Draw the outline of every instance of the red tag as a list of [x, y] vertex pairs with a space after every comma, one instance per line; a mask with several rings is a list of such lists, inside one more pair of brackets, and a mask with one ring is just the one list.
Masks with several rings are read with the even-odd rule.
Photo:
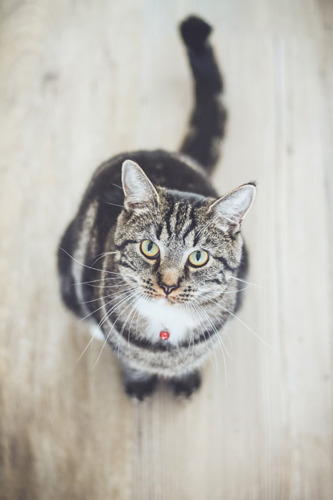
[[161, 331], [160, 334], [160, 338], [165, 341], [166, 340], [169, 338], [170, 334], [168, 331]]

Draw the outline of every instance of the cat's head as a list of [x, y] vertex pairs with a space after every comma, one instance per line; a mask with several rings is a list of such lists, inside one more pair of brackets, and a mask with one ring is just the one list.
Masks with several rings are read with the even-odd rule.
[[122, 179], [124, 194], [124, 209], [119, 216], [115, 236], [117, 254], [115, 259], [125, 281], [136, 285], [144, 296], [154, 300], [163, 299], [170, 304], [188, 304], [194, 301], [200, 301], [206, 297], [217, 297], [226, 288], [229, 281], [236, 274], [242, 258], [243, 241], [240, 232], [240, 225], [252, 204], [255, 194], [255, 184], [245, 184], [219, 199], [209, 198], [189, 193], [183, 193], [154, 186], [140, 167], [130, 159], [123, 163]]

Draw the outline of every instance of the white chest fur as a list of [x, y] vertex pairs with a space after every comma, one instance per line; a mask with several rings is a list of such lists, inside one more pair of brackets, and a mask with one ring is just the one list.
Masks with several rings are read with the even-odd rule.
[[[185, 340], [191, 340], [191, 334], [195, 328], [199, 326], [200, 321], [198, 315], [194, 312], [181, 306], [168, 304], [164, 298], [157, 301], [148, 300], [140, 302], [139, 312], [146, 320], [147, 324], [144, 332], [142, 332], [146, 338], [152, 342], [156, 342], [160, 341], [160, 331], [168, 331], [170, 334], [168, 341], [174, 345], [176, 345]], [[98, 325], [94, 322], [91, 322], [91, 334], [96, 339], [105, 340], [105, 337]]]
[[140, 314], [145, 317], [147, 321], [146, 331], [144, 333], [147, 338], [152, 342], [156, 342], [160, 340], [159, 336], [161, 331], [166, 330], [170, 333], [169, 342], [176, 345], [187, 339], [190, 340], [194, 327], [198, 326], [199, 320], [196, 314], [183, 306], [168, 304], [165, 298], [157, 301], [147, 300], [140, 303]]

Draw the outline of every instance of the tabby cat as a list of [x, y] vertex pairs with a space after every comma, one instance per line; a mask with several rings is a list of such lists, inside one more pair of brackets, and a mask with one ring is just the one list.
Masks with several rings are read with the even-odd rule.
[[77, 214], [65, 232], [58, 251], [58, 260], [62, 296], [66, 306], [79, 316], [90, 320], [119, 358], [123, 371], [125, 391], [140, 400], [153, 392], [159, 379], [163, 381], [177, 394], [190, 395], [200, 386], [200, 375], [198, 369], [209, 354], [221, 341], [220, 333], [229, 317], [234, 315], [239, 307], [243, 280], [247, 270], [247, 253], [240, 231], [240, 226], [254, 199], [255, 187], [253, 183], [245, 184], [219, 198], [208, 177], [218, 159], [218, 145], [223, 136], [227, 113], [221, 103], [222, 79], [208, 38], [212, 28], [198, 17], [191, 16], [181, 23], [180, 32], [186, 46], [195, 84], [195, 105], [190, 121], [190, 127], [178, 153], [170, 153], [162, 150], [125, 153], [108, 160], [97, 169], [86, 191]]

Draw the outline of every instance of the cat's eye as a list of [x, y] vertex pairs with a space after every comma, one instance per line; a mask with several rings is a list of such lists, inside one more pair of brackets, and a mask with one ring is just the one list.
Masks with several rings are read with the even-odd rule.
[[143, 255], [148, 258], [151, 259], [156, 259], [159, 255], [159, 248], [157, 244], [150, 240], [143, 240], [140, 245], [140, 249]]
[[204, 265], [208, 262], [209, 256], [208, 252], [204, 250], [196, 250], [190, 254], [188, 260], [190, 265], [194, 267], [200, 267]]

